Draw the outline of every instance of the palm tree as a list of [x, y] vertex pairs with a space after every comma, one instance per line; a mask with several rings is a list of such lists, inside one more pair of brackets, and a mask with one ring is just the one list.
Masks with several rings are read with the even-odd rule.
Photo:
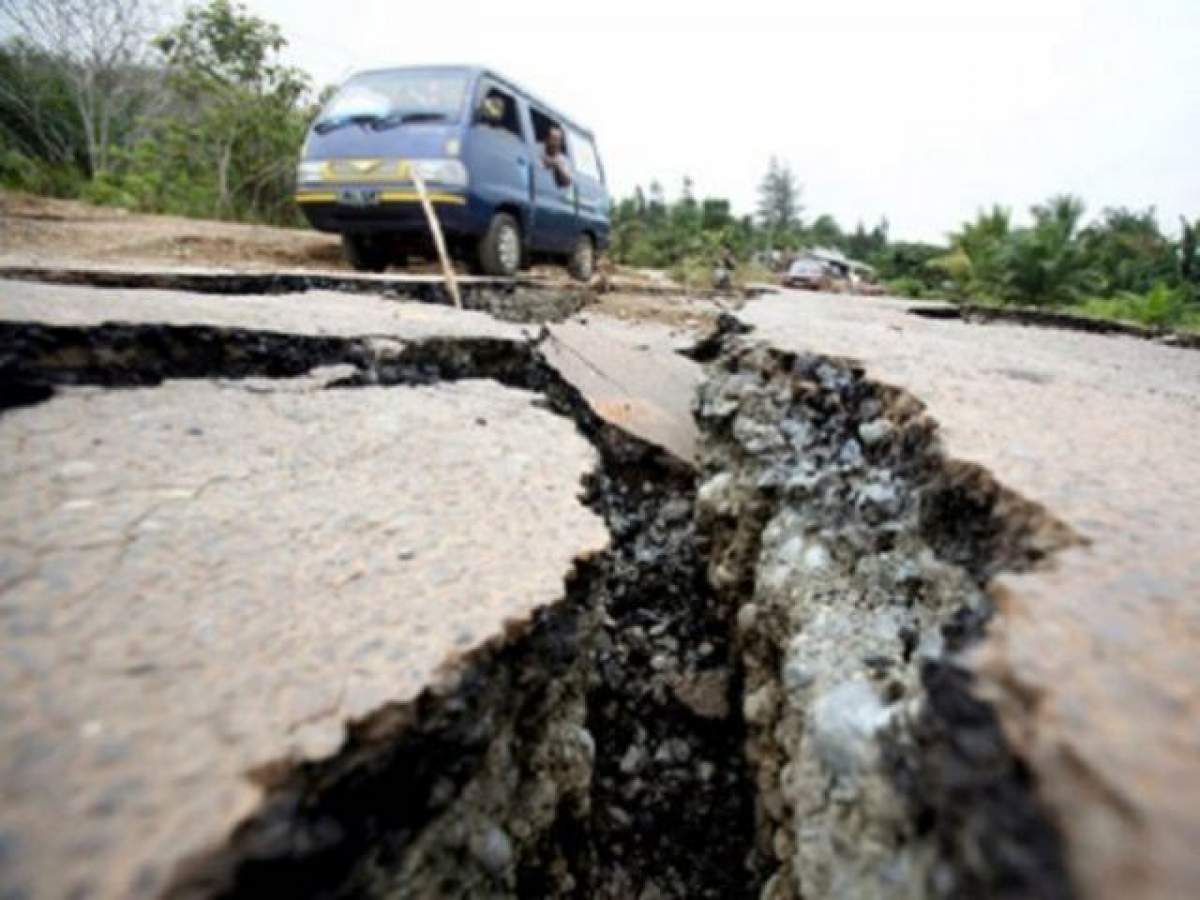
[[1014, 233], [1004, 245], [999, 260], [1001, 275], [1001, 296], [1009, 302], [1041, 306], [1073, 303], [1084, 299], [1098, 287], [1096, 274], [1092, 268], [1083, 242], [1079, 240], [1078, 232], [1085, 208], [1081, 199], [1070, 195], [1059, 195], [1031, 209], [1035, 225]]
[[986, 298], [995, 296], [999, 293], [1002, 251], [1010, 235], [1010, 210], [995, 204], [991, 209], [978, 211], [975, 220], [963, 223], [959, 231], [948, 234], [951, 251], [930, 261], [929, 266], [942, 272], [951, 280], [959, 299]]

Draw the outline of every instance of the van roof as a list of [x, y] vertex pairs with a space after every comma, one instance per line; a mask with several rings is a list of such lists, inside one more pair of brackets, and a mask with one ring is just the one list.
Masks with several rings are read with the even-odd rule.
[[438, 64], [432, 65], [396, 66], [383, 67], [356, 72], [351, 76], [375, 72], [406, 71], [448, 72], [457, 71], [468, 73], [473, 77], [486, 76], [498, 82], [505, 87], [521, 95], [566, 125], [581, 133], [590, 139], [594, 140], [593, 132], [569, 117], [562, 114], [559, 110], [494, 69], [478, 65], [458, 64]]

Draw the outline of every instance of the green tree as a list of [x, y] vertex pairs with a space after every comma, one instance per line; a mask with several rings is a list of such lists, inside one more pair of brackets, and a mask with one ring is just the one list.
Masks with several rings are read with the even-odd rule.
[[614, 259], [622, 261], [629, 261], [641, 239], [644, 231], [645, 199], [642, 189], [638, 185], [633, 195], [620, 200], [614, 205], [611, 216], [611, 245], [610, 252]]
[[892, 242], [872, 259], [872, 263], [876, 266], [878, 275], [883, 281], [903, 283], [904, 293], [917, 296], [923, 296], [939, 292], [944, 275], [929, 263], [946, 255], [946, 248], [937, 245], [913, 242]]
[[1174, 248], [1159, 227], [1153, 207], [1139, 213], [1123, 208], [1105, 208], [1100, 219], [1082, 232], [1083, 249], [1102, 280], [1104, 293], [1109, 294], [1124, 291], [1144, 293], [1160, 280], [1173, 278], [1176, 267]]
[[1181, 216], [1181, 235], [1178, 250], [1178, 269], [1180, 280], [1186, 284], [1200, 284], [1200, 241], [1200, 218], [1190, 225], [1187, 219]]
[[181, 113], [159, 123], [151, 139], [176, 183], [191, 185], [190, 196], [178, 200], [195, 211], [223, 217], [250, 217], [283, 222], [295, 216], [291, 197], [294, 160], [306, 127], [308, 79], [301, 71], [281, 63], [281, 54], [287, 43], [277, 26], [250, 14], [242, 4], [224, 0], [211, 0], [207, 5], [189, 7], [181, 23], [154, 41], [167, 66], [168, 85], [179, 102]]
[[1059, 195], [1031, 209], [1034, 220], [1033, 226], [1014, 233], [1001, 251], [1001, 282], [1003, 298], [1010, 302], [1033, 305], [1051, 305], [1078, 302], [1097, 290], [1099, 282], [1083, 242], [1079, 238], [1079, 226], [1086, 208], [1079, 198], [1068, 195]]
[[776, 241], [785, 242], [796, 234], [802, 226], [801, 214], [804, 209], [800, 201], [801, 187], [790, 167], [772, 155], [768, 170], [760, 183], [758, 214], [761, 225]]
[[71, 86], [60, 59], [18, 38], [0, 47], [0, 180], [9, 186], [50, 194], [73, 193], [89, 170], [86, 136], [71, 94]]
[[644, 217], [646, 213], [647, 205], [645, 194], [640, 185], [635, 188], [634, 201], [634, 208], [636, 216], [640, 217]]
[[846, 235], [842, 243], [846, 253], [852, 258], [866, 261], [871, 260], [887, 247], [889, 226], [885, 217], [873, 228], [868, 232], [860, 221], [853, 233]]
[[1010, 235], [1011, 214], [1007, 208], [994, 204], [989, 211], [979, 211], [973, 221], [964, 223], [959, 230], [949, 235], [950, 248], [948, 253], [929, 261], [928, 265], [948, 278], [955, 296], [961, 299], [972, 297], [987, 299], [997, 297], [1000, 291], [1002, 258]]
[[[77, 135], [83, 146], [66, 153], [58, 146], [57, 155], [86, 159], [86, 174], [92, 176], [108, 172], [115, 149], [128, 144], [137, 120], [157, 93], [155, 72], [150, 65], [148, 40], [157, 22], [157, 5], [151, 0], [0, 0], [0, 25], [17, 39], [9, 44], [16, 49], [0, 77], [0, 103], [24, 108], [25, 121], [38, 127], [44, 147], [47, 141], [57, 143], [67, 134]], [[44, 115], [48, 98], [52, 107], [62, 98], [68, 99], [73, 112], [71, 125], [56, 115], [54, 124]], [[47, 72], [47, 60], [54, 62], [54, 73]]]
[[650, 221], [659, 221], [665, 218], [667, 210], [664, 190], [660, 182], [656, 179], [651, 181], [648, 191], [648, 199], [646, 207], [646, 218]]
[[695, 207], [697, 203], [694, 190], [694, 181], [690, 176], [684, 175], [682, 181], [682, 186], [680, 200], [680, 204], [686, 207]]
[[700, 204], [696, 203], [695, 184], [688, 175], [684, 175], [683, 182], [683, 192], [679, 194], [679, 200], [673, 207], [671, 211], [671, 221], [672, 227], [680, 232], [680, 236], [691, 236], [700, 232], [702, 222]]
[[701, 227], [706, 231], [720, 230], [730, 226], [733, 222], [729, 200], [721, 198], [706, 198], [701, 202]]
[[822, 214], [816, 218], [808, 228], [808, 239], [813, 245], [823, 247], [840, 248], [844, 246], [844, 235], [841, 228], [834, 217], [829, 214]]
[[651, 182], [648, 197], [637, 187], [631, 196], [619, 200], [614, 207], [612, 221], [612, 256], [619, 262], [637, 266], [669, 268], [686, 283], [695, 284], [710, 279], [714, 264], [725, 247], [744, 260], [752, 252], [756, 235], [752, 217], [734, 219], [730, 203], [726, 198], [708, 197], [698, 203], [694, 181], [688, 176], [683, 180], [681, 194], [675, 202], [666, 205], [660, 181]]

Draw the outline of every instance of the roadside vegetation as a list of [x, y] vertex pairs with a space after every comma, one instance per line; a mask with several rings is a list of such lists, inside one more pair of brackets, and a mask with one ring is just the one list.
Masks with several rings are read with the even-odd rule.
[[161, 6], [151, 0], [0, 0], [0, 26], [10, 37], [0, 47], [0, 185], [34, 193], [121, 206], [137, 211], [290, 225], [301, 221], [292, 198], [295, 160], [315, 104], [308, 75], [280, 61], [286, 42], [277, 26], [250, 14], [241, 4], [225, 0], [187, 7], [177, 20], [164, 19]]
[[[321, 100], [307, 74], [281, 62], [287, 43], [282, 31], [233, 0], [208, 0], [168, 17], [156, 0], [0, 0], [0, 186], [147, 212], [284, 225], [302, 223], [292, 198], [294, 166], [307, 124]], [[736, 215], [728, 198], [700, 196], [688, 177], [671, 196], [657, 180], [614, 205], [612, 257], [622, 265], [664, 269], [689, 287], [709, 284], [716, 264], [728, 253], [738, 260], [735, 278], [742, 282], [771, 279], [771, 262], [788, 259], [803, 248], [825, 247], [870, 264], [892, 293], [907, 297], [1057, 309], [1163, 327], [1200, 329], [1200, 220], [1180, 222], [1178, 234], [1165, 233], [1153, 210], [1105, 209], [1089, 221], [1080, 198], [1058, 195], [1032, 208], [1028, 224], [1015, 225], [1011, 209], [999, 206], [980, 211], [939, 245], [891, 240], [887, 220], [847, 229], [828, 213], [806, 217], [800, 180], [786, 163], [773, 158], [761, 182], [759, 207], [754, 214]]]
[[829, 248], [871, 265], [890, 292], [899, 296], [988, 305], [1038, 307], [1165, 328], [1200, 329], [1200, 221], [1181, 220], [1178, 239], [1163, 232], [1154, 210], [1107, 209], [1085, 224], [1085, 206], [1079, 198], [1062, 194], [1030, 209], [1030, 225], [1014, 227], [1011, 210], [997, 205], [982, 211], [948, 235], [946, 245], [891, 241], [886, 219], [867, 229], [861, 222], [847, 231], [828, 213], [804, 220], [799, 181], [787, 166], [773, 159], [761, 182], [758, 215], [732, 216], [729, 201], [718, 198], [697, 199], [692, 181], [685, 178], [679, 197], [669, 202], [659, 181], [619, 201], [614, 208], [614, 258], [627, 265], [669, 269], [688, 283], [708, 277], [726, 247], [748, 266], [750, 280], [771, 277], [760, 263], [773, 255], [786, 261], [804, 248]]

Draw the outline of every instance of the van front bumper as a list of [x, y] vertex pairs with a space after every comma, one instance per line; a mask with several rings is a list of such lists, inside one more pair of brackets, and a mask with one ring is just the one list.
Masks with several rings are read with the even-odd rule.
[[[388, 232], [399, 236], [412, 235], [423, 238], [428, 236], [428, 226], [418, 193], [414, 190], [405, 188], [379, 189], [378, 202], [363, 206], [341, 203], [337, 189], [315, 188], [297, 190], [295, 198], [310, 226], [325, 232], [365, 234]], [[428, 196], [435, 209], [441, 228], [450, 237], [476, 237], [486, 232], [490, 210], [465, 194], [430, 189]]]

